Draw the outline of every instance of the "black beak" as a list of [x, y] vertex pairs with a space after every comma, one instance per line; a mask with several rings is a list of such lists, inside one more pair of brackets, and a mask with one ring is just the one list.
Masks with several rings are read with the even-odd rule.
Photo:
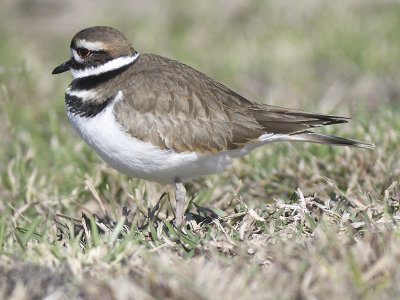
[[56, 67], [52, 72], [52, 74], [57, 74], [62, 73], [69, 70], [70, 68], [70, 64], [72, 59]]

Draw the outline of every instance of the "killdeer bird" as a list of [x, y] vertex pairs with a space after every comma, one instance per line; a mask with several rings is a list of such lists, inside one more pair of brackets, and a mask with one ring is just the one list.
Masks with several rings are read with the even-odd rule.
[[78, 134], [104, 161], [117, 170], [129, 176], [174, 185], [175, 189], [176, 208], [175, 225], [180, 228], [183, 223], [183, 210], [186, 191], [182, 183], [198, 176], [222, 172], [233, 158], [244, 156], [259, 146], [278, 141], [303, 141], [323, 144], [353, 146], [373, 149], [374, 145], [358, 141], [315, 133], [309, 130], [315, 127], [348, 122], [348, 118], [313, 113], [267, 105], [250, 101], [218, 82], [185, 64], [155, 54], [139, 54], [125, 36], [114, 28], [100, 26], [84, 29], [74, 36], [70, 45], [71, 54], [70, 59], [53, 70], [53, 75], [70, 70], [73, 79], [65, 94], [66, 111], [72, 125]]

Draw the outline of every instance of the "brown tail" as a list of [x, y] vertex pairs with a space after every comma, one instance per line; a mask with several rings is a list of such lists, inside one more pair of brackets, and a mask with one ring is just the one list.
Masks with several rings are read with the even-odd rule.
[[376, 145], [355, 140], [343, 138], [332, 136], [325, 135], [308, 131], [304, 131], [304, 132], [296, 134], [291, 135], [292, 141], [305, 141], [315, 143], [333, 145], [345, 146], [349, 146], [363, 148], [374, 149]]

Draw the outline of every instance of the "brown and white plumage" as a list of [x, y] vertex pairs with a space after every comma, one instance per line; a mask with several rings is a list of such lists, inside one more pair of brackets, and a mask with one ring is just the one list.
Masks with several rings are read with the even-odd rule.
[[218, 82], [186, 65], [176, 61], [156, 55], [137, 53], [127, 39], [117, 30], [107, 27], [93, 27], [77, 33], [71, 43], [71, 59], [55, 69], [52, 73], [60, 73], [70, 69], [74, 79], [66, 92], [67, 112], [72, 124], [78, 133], [105, 161], [118, 170], [131, 176], [167, 183], [179, 183], [190, 178], [222, 171], [233, 158], [245, 155], [255, 148], [264, 144], [277, 141], [305, 141], [317, 143], [372, 148], [373, 145], [353, 140], [323, 135], [309, 131], [315, 127], [348, 122], [347, 118], [312, 113], [268, 105], [250, 101]]

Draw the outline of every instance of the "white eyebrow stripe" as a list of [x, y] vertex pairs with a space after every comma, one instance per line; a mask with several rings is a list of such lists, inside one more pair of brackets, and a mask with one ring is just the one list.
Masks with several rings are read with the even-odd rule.
[[122, 67], [132, 63], [133, 62], [138, 59], [139, 55], [139, 53], [137, 53], [133, 56], [126, 56], [117, 58], [109, 61], [104, 64], [94, 67], [89, 67], [85, 69], [81, 70], [70, 69], [73, 79], [86, 77], [89, 76], [93, 76], [108, 72]]
[[100, 42], [93, 42], [82, 39], [76, 42], [76, 47], [79, 48], [84, 48], [88, 49], [92, 51], [96, 51], [105, 50], [105, 48], [104, 43]]

